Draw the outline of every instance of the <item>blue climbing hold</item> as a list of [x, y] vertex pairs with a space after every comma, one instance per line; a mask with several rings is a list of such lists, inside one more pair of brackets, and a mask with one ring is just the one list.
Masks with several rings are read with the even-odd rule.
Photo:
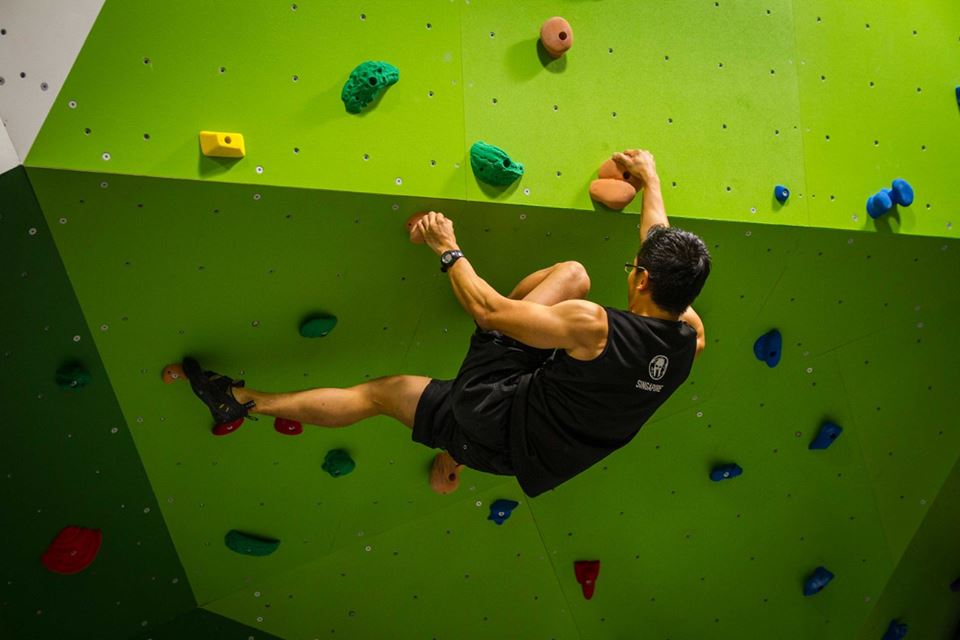
[[776, 199], [780, 204], [784, 204], [788, 199], [790, 194], [789, 189], [781, 185], [776, 185], [774, 194]]
[[805, 582], [804, 593], [805, 596], [811, 596], [818, 593], [834, 578], [833, 574], [822, 566], [816, 569], [811, 577]]
[[771, 368], [776, 367], [780, 361], [782, 348], [782, 336], [778, 329], [773, 329], [759, 338], [754, 345], [754, 353], [758, 360], [765, 362]]
[[871, 218], [877, 219], [892, 209], [893, 205], [892, 194], [892, 190], [885, 189], [869, 197], [867, 203], [867, 211]]
[[891, 198], [895, 204], [906, 207], [911, 205], [914, 199], [914, 192], [910, 184], [904, 180], [898, 178], [893, 181], [891, 190], [889, 190]]
[[907, 636], [908, 629], [908, 625], [904, 623], [900, 623], [895, 619], [891, 621], [891, 622], [886, 632], [882, 638], [882, 640], [899, 640]]
[[959, 577], [951, 583], [950, 587], [951, 591], [956, 592], [960, 592], [960, 577]]
[[960, 106], [960, 85], [958, 85], [955, 89], [957, 104], [958, 102], [958, 106]]
[[814, 441], [809, 445], [809, 449], [827, 449], [833, 442], [842, 432], [842, 428], [832, 422], [826, 421], [821, 427], [820, 431]]
[[717, 482], [741, 475], [743, 471], [736, 463], [722, 466], [716, 468], [711, 472], [710, 476], [713, 481]]
[[490, 505], [490, 515], [488, 516], [488, 520], [492, 520], [498, 525], [502, 525], [504, 521], [510, 517], [512, 510], [520, 504], [516, 501], [504, 499], [499, 499]]

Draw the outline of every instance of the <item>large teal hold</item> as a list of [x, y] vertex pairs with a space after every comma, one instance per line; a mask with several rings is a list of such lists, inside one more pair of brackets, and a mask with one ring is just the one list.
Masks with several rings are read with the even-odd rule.
[[322, 468], [335, 478], [346, 475], [353, 471], [356, 465], [347, 452], [343, 450], [337, 449], [328, 452], [323, 463]]
[[360, 113], [366, 106], [375, 100], [384, 89], [399, 81], [399, 69], [386, 62], [365, 61], [356, 67], [343, 87], [341, 98], [345, 105], [347, 112], [355, 114]]
[[280, 544], [279, 540], [264, 538], [248, 534], [235, 530], [231, 530], [225, 537], [226, 546], [237, 553], [254, 556], [266, 556], [271, 554], [276, 551]]
[[523, 175], [524, 171], [523, 165], [512, 160], [506, 152], [499, 148], [481, 141], [472, 144], [471, 151], [471, 163], [474, 173], [478, 180], [494, 186], [506, 186], [513, 183]]

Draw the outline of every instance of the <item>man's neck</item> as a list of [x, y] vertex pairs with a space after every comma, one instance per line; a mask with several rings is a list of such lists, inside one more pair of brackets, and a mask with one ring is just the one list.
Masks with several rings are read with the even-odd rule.
[[679, 316], [668, 312], [655, 305], [652, 300], [640, 298], [633, 302], [633, 304], [628, 307], [628, 311], [637, 315], [654, 318], [673, 321], [679, 321]]

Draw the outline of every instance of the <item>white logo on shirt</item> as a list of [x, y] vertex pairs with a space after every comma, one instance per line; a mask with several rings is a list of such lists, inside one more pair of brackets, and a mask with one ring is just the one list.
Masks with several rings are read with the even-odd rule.
[[656, 381], [662, 379], [665, 375], [668, 369], [669, 361], [667, 357], [663, 355], [658, 355], [652, 359], [649, 365], [649, 373], [651, 378]]

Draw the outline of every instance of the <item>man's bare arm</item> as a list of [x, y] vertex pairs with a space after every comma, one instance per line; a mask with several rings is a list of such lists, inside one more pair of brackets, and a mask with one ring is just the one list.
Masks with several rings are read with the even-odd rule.
[[679, 320], [683, 321], [695, 329], [698, 337], [697, 342], [697, 349], [695, 357], [699, 356], [705, 347], [706, 342], [704, 326], [702, 321], [691, 305], [684, 313], [680, 315]]
[[656, 225], [669, 226], [662, 195], [660, 181], [656, 168], [654, 156], [648, 150], [634, 149], [628, 149], [621, 153], [614, 153], [612, 159], [621, 169], [640, 179], [644, 183], [640, 233], [640, 244], [645, 240], [650, 229]]

